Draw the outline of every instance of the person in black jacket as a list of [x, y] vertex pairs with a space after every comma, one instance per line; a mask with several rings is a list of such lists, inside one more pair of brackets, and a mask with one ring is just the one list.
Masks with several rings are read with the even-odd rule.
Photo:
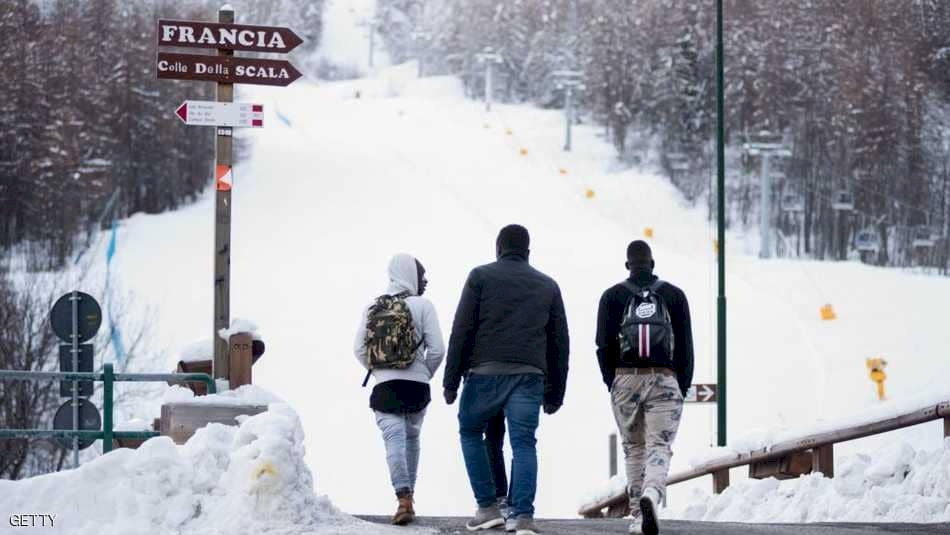
[[[684, 397], [691, 384], [694, 358], [689, 307], [684, 291], [652, 274], [655, 264], [649, 244], [639, 240], [628, 245], [626, 266], [630, 273], [629, 278], [605, 291], [599, 303], [596, 340], [598, 360], [603, 379], [610, 393], [615, 417], [622, 439], [626, 463], [627, 487], [633, 521], [629, 533], [655, 535], [658, 531], [656, 507], [663, 500], [672, 452], [671, 445], [678, 430]], [[668, 313], [673, 343], [666, 344], [662, 327], [640, 326], [639, 322], [653, 312], [665, 309]], [[658, 298], [656, 303], [649, 301], [627, 310], [636, 292], [645, 298], [652, 291]], [[633, 330], [621, 328], [626, 316]]]
[[541, 406], [547, 414], [554, 414], [563, 404], [568, 370], [569, 341], [567, 322], [560, 290], [555, 281], [528, 264], [530, 234], [522, 225], [508, 225], [501, 230], [496, 241], [497, 262], [472, 269], [465, 284], [455, 316], [448, 350], [443, 384], [445, 400], [451, 405], [455, 400], [462, 377], [466, 378], [458, 414], [462, 449], [470, 482], [479, 508], [474, 519], [468, 523], [468, 530], [488, 529], [506, 523], [496, 504], [496, 491], [484, 441], [487, 422], [503, 409], [513, 452], [507, 527], [523, 535], [534, 534], [533, 516], [537, 474], [536, 431]]

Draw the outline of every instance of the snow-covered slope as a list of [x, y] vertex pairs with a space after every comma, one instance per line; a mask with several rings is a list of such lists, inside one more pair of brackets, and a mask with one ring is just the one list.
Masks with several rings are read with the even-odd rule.
[[[394, 506], [380, 436], [367, 406], [369, 390], [358, 387], [363, 375], [350, 350], [361, 307], [386, 287], [385, 262], [396, 251], [417, 255], [428, 269], [429, 291], [447, 333], [464, 278], [473, 266], [493, 260], [494, 235], [502, 225], [517, 221], [532, 230], [532, 263], [560, 281], [568, 310], [572, 342], [572, 365], [565, 407], [556, 416], [543, 416], [539, 435], [540, 475], [539, 516], [572, 516], [587, 491], [604, 483], [607, 475], [607, 436], [615, 427], [593, 353], [596, 307], [601, 291], [624, 277], [624, 247], [651, 226], [658, 274], [684, 288], [691, 301], [697, 352], [696, 382], [714, 382], [715, 283], [712, 232], [701, 209], [689, 208], [668, 182], [645, 171], [616, 169], [612, 147], [598, 136], [599, 128], [577, 127], [573, 153], [563, 153], [561, 113], [505, 105], [486, 115], [481, 104], [463, 99], [457, 81], [449, 78], [407, 79], [412, 67], [395, 67], [375, 78], [316, 87], [299, 82], [290, 88], [247, 90], [239, 99], [264, 103], [270, 113], [265, 130], [251, 133], [251, 158], [235, 169], [231, 314], [258, 322], [269, 349], [255, 369], [255, 382], [279, 394], [298, 410], [306, 433], [307, 462], [316, 475], [317, 488], [348, 513], [386, 513]], [[861, 412], [878, 404], [863, 359], [881, 355], [889, 360], [888, 394], [898, 401], [925, 388], [943, 388], [950, 369], [950, 336], [942, 313], [950, 299], [950, 280], [855, 265], [779, 260], [763, 262], [728, 246], [730, 435], [781, 425], [794, 427]], [[187, 342], [211, 335], [213, 203], [210, 196], [171, 215], [133, 217], [123, 226], [114, 267], [123, 285], [153, 310], [156, 347], [167, 348], [170, 357]], [[457, 440], [456, 408], [443, 405], [437, 384], [423, 432], [423, 449], [417, 503], [420, 514], [468, 514], [473, 506]], [[674, 471], [709, 447], [714, 427], [712, 406], [688, 406], [675, 451]], [[917, 444], [940, 445], [936, 423], [902, 433]], [[701, 481], [674, 487], [671, 506], [685, 499], [690, 487], [709, 485]], [[817, 309], [830, 301], [840, 319], [822, 323]], [[837, 448], [843, 454], [869, 446], [863, 441]]]

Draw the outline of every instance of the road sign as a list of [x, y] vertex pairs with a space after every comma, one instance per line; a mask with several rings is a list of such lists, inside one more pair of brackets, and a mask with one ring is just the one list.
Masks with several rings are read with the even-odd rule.
[[[78, 346], [78, 370], [73, 369], [73, 348], [72, 344], [60, 344], [59, 349], [60, 372], [93, 372], [93, 361], [94, 349], [92, 344], [83, 344]], [[79, 387], [78, 395], [85, 397], [91, 396], [93, 392], [93, 381], [78, 381]], [[72, 387], [73, 381], [60, 381], [60, 397], [70, 397], [72, 394]]]
[[[90, 430], [95, 431], [101, 429], [101, 417], [97, 408], [88, 400], [81, 397], [78, 401], [78, 430]], [[66, 401], [59, 408], [54, 416], [53, 427], [56, 430], [74, 430], [73, 419], [72, 401]], [[93, 444], [96, 440], [88, 439], [78, 439], [78, 449], [82, 450]], [[61, 444], [66, 448], [72, 447], [73, 439], [70, 438], [66, 439], [58, 439]]]
[[160, 52], [157, 58], [157, 77], [161, 79], [172, 79], [206, 81], [230, 84], [239, 83], [278, 86], [286, 86], [303, 76], [289, 61], [237, 57], [166, 53]]
[[718, 385], [714, 384], [694, 384], [689, 389], [684, 399], [685, 402], [703, 403], [708, 402], [716, 402], [718, 399]]
[[215, 23], [196, 21], [187, 21], [159, 19], [158, 24], [158, 46], [191, 47], [261, 52], [288, 53], [304, 41], [289, 28], [278, 27]]
[[[77, 303], [78, 321], [78, 338], [77, 343], [83, 343], [89, 341], [96, 333], [102, 324], [102, 316], [100, 304], [91, 296], [82, 292], [75, 292], [78, 299]], [[72, 343], [73, 319], [72, 297], [74, 293], [70, 292], [59, 298], [54, 305], [50, 314], [50, 320], [53, 331], [62, 341]]]
[[176, 114], [185, 124], [197, 126], [263, 127], [263, 104], [186, 100], [176, 110]]

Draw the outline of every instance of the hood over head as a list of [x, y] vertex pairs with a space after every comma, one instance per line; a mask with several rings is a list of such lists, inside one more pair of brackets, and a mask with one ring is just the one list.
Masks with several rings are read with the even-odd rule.
[[417, 262], [415, 258], [408, 254], [401, 253], [393, 256], [389, 263], [388, 269], [388, 273], [390, 281], [388, 292], [393, 295], [404, 292], [408, 292], [412, 295], [418, 295], [418, 275]]

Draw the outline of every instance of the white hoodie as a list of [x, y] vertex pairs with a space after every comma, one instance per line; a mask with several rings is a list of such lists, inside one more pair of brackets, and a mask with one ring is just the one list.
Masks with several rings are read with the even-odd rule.
[[[426, 383], [430, 381], [441, 364], [445, 354], [445, 348], [435, 308], [429, 300], [418, 295], [418, 272], [415, 258], [407, 254], [397, 254], [391, 259], [388, 269], [390, 284], [386, 292], [387, 296], [406, 292], [410, 294], [405, 300], [410, 311], [417, 336], [422, 336], [423, 342], [417, 351], [414, 362], [405, 369], [381, 368], [373, 370], [372, 374], [377, 383], [400, 379]], [[368, 369], [367, 357], [364, 342], [370, 303], [364, 311], [356, 333], [354, 344], [354, 354], [362, 366]]]

